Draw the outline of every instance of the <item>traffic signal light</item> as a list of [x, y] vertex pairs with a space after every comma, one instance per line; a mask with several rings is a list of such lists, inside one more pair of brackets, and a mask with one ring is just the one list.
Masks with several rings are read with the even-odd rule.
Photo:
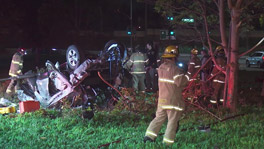
[[169, 35], [170, 33], [170, 36], [174, 36], [175, 34], [175, 32], [174, 31], [170, 31]]
[[170, 16], [171, 17], [167, 17], [167, 18], [169, 21], [173, 21], [174, 19], [174, 18]]
[[132, 31], [131, 27], [127, 27], [127, 35], [132, 35]]

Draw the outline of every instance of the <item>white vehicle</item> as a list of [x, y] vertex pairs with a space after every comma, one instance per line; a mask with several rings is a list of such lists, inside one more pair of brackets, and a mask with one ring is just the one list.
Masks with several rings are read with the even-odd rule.
[[264, 67], [264, 51], [257, 51], [255, 52], [248, 57], [246, 59], [246, 66], [249, 67], [253, 65], [254, 65], [259, 68]]

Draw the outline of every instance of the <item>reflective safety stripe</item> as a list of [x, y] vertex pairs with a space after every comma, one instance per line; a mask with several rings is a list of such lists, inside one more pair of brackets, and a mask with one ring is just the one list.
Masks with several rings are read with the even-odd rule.
[[188, 72], [186, 73], [190, 74], [192, 73]]
[[133, 74], [143, 74], [147, 72], [145, 72], [130, 72]]
[[12, 77], [14, 77], [19, 76], [13, 73], [9, 72], [9, 75]]
[[225, 99], [220, 99], [220, 102], [223, 102], [224, 100]]
[[8, 90], [7, 88], [6, 93], [11, 93], [12, 92], [9, 88]]
[[177, 77], [183, 76], [183, 74], [179, 74], [181, 75], [176, 75], [173, 77], [174, 81]]
[[160, 82], [164, 82], [174, 84], [174, 80], [167, 79], [161, 78], [160, 78], [159, 79]]
[[164, 137], [163, 142], [170, 143], [174, 143], [174, 140], [170, 140], [170, 139]]
[[194, 62], [190, 62], [191, 65], [195, 65], [195, 63]]
[[149, 130], [147, 130], [146, 133], [146, 135], [150, 135], [156, 137], [158, 137], [156, 136], [158, 135], [153, 132]]
[[21, 70], [18, 70], [17, 72], [18, 74], [21, 73]]
[[215, 104], [216, 103], [218, 102], [214, 100], [210, 100], [210, 102]]
[[17, 64], [21, 66], [24, 64], [18, 61], [12, 60], [13, 65], [14, 64]]
[[185, 75], [185, 76], [189, 82], [190, 79], [188, 75]]
[[190, 81], [198, 80], [195, 78], [193, 79], [188, 80]]
[[166, 106], [161, 106], [162, 109], [172, 109], [180, 111], [183, 111], [183, 109], [177, 106], [169, 105], [164, 105]]
[[144, 63], [148, 61], [146, 60], [147, 61], [140, 60], [136, 60], [132, 62], [135, 63]]
[[198, 65], [193, 68], [199, 68], [201, 66], [199, 65]]
[[214, 79], [216, 80], [213, 80], [213, 82], [222, 83], [226, 83], [224, 81], [218, 80]]

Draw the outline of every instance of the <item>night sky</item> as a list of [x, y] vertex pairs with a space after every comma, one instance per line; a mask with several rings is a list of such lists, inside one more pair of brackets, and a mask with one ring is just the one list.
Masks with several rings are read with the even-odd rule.
[[[48, 48], [52, 47], [59, 48], [64, 48], [70, 44], [77, 44], [83, 42], [83, 40], [89, 43], [87, 38], [91, 37], [96, 37], [97, 41], [101, 39], [105, 42], [106, 40], [110, 39], [109, 35], [115, 30], [126, 30], [130, 25], [130, 0], [0, 0], [1, 5], [0, 6], [0, 40], [1, 48], [11, 48], [20, 47], [33, 48], [31, 47], [40, 48]], [[136, 0], [133, 0], [133, 26], [139, 30], [144, 30], [145, 24], [145, 4], [136, 2]], [[149, 28], [158, 28], [162, 26], [162, 19], [158, 14], [154, 12], [153, 6], [149, 5], [147, 6], [148, 24], [147, 22]], [[95, 43], [94, 41], [90, 43]]]

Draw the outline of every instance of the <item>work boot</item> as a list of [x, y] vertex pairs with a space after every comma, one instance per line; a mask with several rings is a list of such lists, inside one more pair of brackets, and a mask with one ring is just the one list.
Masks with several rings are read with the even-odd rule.
[[154, 142], [154, 140], [147, 136], [145, 136], [143, 141], [144, 141], [145, 144], [147, 141]]

